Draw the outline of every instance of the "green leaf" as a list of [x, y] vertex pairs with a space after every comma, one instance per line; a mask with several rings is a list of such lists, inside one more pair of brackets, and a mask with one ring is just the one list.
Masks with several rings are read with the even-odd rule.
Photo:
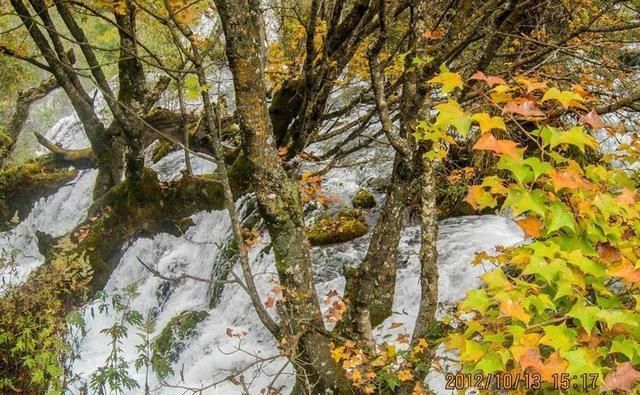
[[549, 263], [543, 258], [534, 256], [524, 269], [523, 274], [537, 274], [547, 282], [552, 283], [559, 275], [567, 270], [566, 262], [560, 259], [552, 259]]
[[624, 355], [628, 358], [633, 362], [640, 360], [640, 344], [637, 340], [619, 336], [613, 340], [611, 344], [610, 353], [620, 353]]
[[475, 289], [467, 292], [467, 297], [461, 305], [463, 309], [470, 310], [475, 310], [481, 313], [481, 314], [485, 314], [488, 308], [491, 304], [491, 300], [484, 289]]
[[575, 226], [574, 217], [565, 204], [559, 201], [556, 201], [551, 204], [550, 208], [550, 212], [547, 218], [546, 222], [548, 223], [547, 230], [547, 234], [553, 233], [554, 231], [562, 229], [569, 231], [575, 232]]
[[495, 373], [493, 372], [504, 370], [505, 366], [501, 357], [497, 352], [492, 351], [484, 355], [479, 361], [476, 365], [475, 368], [482, 371], [483, 373], [488, 374]]
[[596, 316], [598, 320], [604, 321], [607, 325], [610, 328], [617, 324], [621, 324], [628, 325], [632, 327], [638, 326], [638, 321], [640, 318], [636, 313], [635, 315], [632, 311], [624, 310], [601, 310]]
[[546, 211], [543, 192], [539, 190], [535, 190], [531, 192], [524, 189], [514, 187], [509, 189], [509, 192], [507, 198], [504, 203], [504, 207], [510, 207], [515, 217], [529, 211], [534, 212], [544, 218]]
[[568, 374], [579, 377], [583, 374], [592, 374], [597, 373], [602, 377], [601, 367], [596, 364], [597, 356], [593, 351], [583, 348], [579, 348], [572, 351], [567, 351], [561, 352], [561, 356], [568, 361]]
[[553, 166], [549, 163], [540, 161], [537, 157], [530, 157], [524, 160], [524, 164], [531, 168], [533, 172], [533, 181], [537, 180], [541, 175], [549, 173], [553, 170]]
[[[582, 126], [576, 126], [565, 132], [553, 133], [550, 140], [550, 147], [553, 148], [561, 144], [573, 145], [579, 148], [583, 153], [585, 150], [585, 146], [593, 148], [597, 147], [597, 142], [586, 132]], [[552, 128], [556, 131], [559, 129]]]
[[521, 159], [515, 159], [509, 155], [503, 155], [500, 159], [497, 164], [497, 168], [510, 171], [517, 182], [521, 185], [528, 183], [534, 180], [534, 171], [532, 171], [531, 167], [526, 165], [525, 161]]
[[452, 127], [465, 137], [467, 135], [472, 123], [471, 117], [463, 111], [459, 104], [454, 100], [449, 99], [446, 103], [440, 104], [434, 107], [439, 111], [434, 124], [434, 127], [444, 129], [448, 127]]
[[560, 325], [551, 325], [543, 327], [545, 334], [540, 340], [540, 343], [550, 346], [559, 351], [569, 351], [576, 343], [577, 333], [575, 329], [568, 328], [564, 322]]
[[502, 270], [500, 268], [487, 273], [481, 276], [484, 282], [485, 282], [490, 290], [495, 289], [507, 289], [512, 287]]

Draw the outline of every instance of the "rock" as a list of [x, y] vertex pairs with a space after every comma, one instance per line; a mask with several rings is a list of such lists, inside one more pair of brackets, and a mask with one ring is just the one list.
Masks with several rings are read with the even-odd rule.
[[177, 147], [168, 141], [163, 139], [161, 139], [153, 148], [152, 159], [153, 163], [156, 163], [173, 151], [175, 151]]
[[188, 340], [197, 334], [197, 325], [205, 319], [209, 314], [205, 311], [184, 311], [171, 319], [162, 331], [153, 341], [153, 346], [152, 365], [156, 373], [161, 377], [165, 377], [172, 372], [171, 364], [177, 361], [180, 354], [186, 347]]
[[365, 189], [359, 189], [356, 193], [352, 200], [352, 204], [354, 208], [360, 208], [369, 209], [375, 207], [376, 203], [375, 199], [371, 192]]
[[349, 241], [362, 236], [368, 232], [368, 226], [361, 214], [354, 210], [342, 212], [334, 216], [321, 218], [307, 228], [307, 234], [311, 245], [316, 246], [325, 245]]

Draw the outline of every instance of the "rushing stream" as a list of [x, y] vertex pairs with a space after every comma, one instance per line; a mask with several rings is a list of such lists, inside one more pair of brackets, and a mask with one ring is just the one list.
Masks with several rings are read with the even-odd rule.
[[[199, 212], [192, 216], [194, 225], [179, 237], [165, 234], [135, 240], [125, 246], [121, 260], [108, 281], [102, 301], [109, 301], [113, 295], [130, 295], [124, 298], [126, 306], [153, 320], [146, 333], [140, 328], [129, 325], [128, 336], [118, 344], [120, 355], [128, 364], [128, 373], [139, 385], [130, 394], [144, 393], [145, 382], [154, 394], [184, 393], [184, 387], [205, 388], [204, 394], [241, 394], [241, 386], [226, 379], [237, 372], [253, 395], [267, 386], [289, 388], [293, 385], [292, 369], [284, 358], [278, 356], [277, 344], [260, 323], [247, 296], [237, 283], [224, 281], [233, 279], [224, 250], [230, 239], [229, 218], [225, 211]], [[465, 291], [480, 284], [479, 276], [488, 268], [470, 265], [475, 252], [492, 251], [497, 245], [508, 246], [522, 241], [522, 233], [514, 223], [505, 217], [488, 215], [453, 218], [441, 222], [438, 245], [440, 277], [440, 303], [449, 304], [463, 297]], [[35, 234], [40, 231], [56, 237], [67, 233], [84, 220], [91, 198], [96, 170], [85, 170], [54, 194], [37, 202], [27, 218], [10, 231], [0, 234], [0, 248], [13, 253], [15, 265], [1, 274], [3, 283], [19, 283], [44, 260], [38, 250]], [[407, 226], [402, 234], [400, 263], [393, 316], [376, 329], [376, 336], [386, 340], [404, 332], [411, 334], [420, 296], [418, 254], [420, 239], [418, 226]], [[108, 335], [102, 332], [120, 319], [121, 312], [100, 309], [100, 300], [83, 308], [86, 329], [74, 341], [78, 356], [72, 367], [73, 385], [69, 393], [92, 393], [89, 387], [91, 375], [104, 365], [112, 349]], [[136, 369], [133, 364], [145, 351], [137, 347], [146, 339], [153, 339], [160, 335], [165, 327], [185, 312], [195, 312], [199, 318], [186, 338], [180, 344], [170, 364], [171, 371], [161, 383], [155, 374], [149, 374], [145, 368]], [[357, 264], [365, 254], [369, 235], [350, 242], [313, 249], [314, 270], [320, 302], [330, 290], [343, 291], [344, 279], [340, 274], [344, 265]], [[326, 193], [339, 197], [332, 205], [332, 211], [346, 206], [357, 189], [388, 173], [390, 161], [373, 148], [357, 158], [368, 164], [333, 170], [326, 174], [323, 184]], [[262, 300], [268, 300], [277, 281], [273, 255], [270, 250], [268, 234], [263, 232], [260, 242], [252, 247], [250, 256]], [[73, 115], [61, 119], [45, 135], [68, 148], [80, 148], [87, 144], [81, 125]], [[171, 153], [157, 163], [149, 164], [163, 181], [178, 179], [184, 167], [184, 154], [180, 150]], [[192, 157], [192, 166], [196, 174], [211, 173], [216, 167], [209, 161]], [[239, 211], [251, 215], [252, 199], [249, 195], [238, 202]], [[441, 376], [433, 375], [427, 379], [434, 390], [443, 393]], [[217, 281], [217, 285], [191, 279], [171, 280], [184, 274]], [[374, 209], [366, 219], [371, 223], [375, 222], [376, 214]], [[164, 279], [146, 269], [143, 263], [163, 275]], [[311, 218], [319, 212], [310, 208], [306, 214]], [[376, 192], [379, 207], [384, 195]], [[231, 270], [240, 273], [235, 265]]]

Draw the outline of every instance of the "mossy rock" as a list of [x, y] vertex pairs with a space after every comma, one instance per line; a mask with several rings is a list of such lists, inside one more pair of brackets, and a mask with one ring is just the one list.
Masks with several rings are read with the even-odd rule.
[[19, 165], [11, 166], [0, 170], [0, 229], [7, 229], [12, 226], [9, 222], [16, 212], [18, 221], [24, 219], [28, 214], [34, 202], [53, 193], [66, 183], [76, 177], [77, 170], [62, 169], [57, 167], [54, 160], [48, 155]]
[[359, 189], [356, 193], [352, 200], [352, 204], [354, 208], [361, 208], [368, 209], [372, 208], [376, 206], [376, 202], [374, 197], [372, 193], [365, 189]]
[[197, 327], [209, 314], [205, 311], [184, 311], [170, 320], [161, 332], [153, 341], [152, 347], [153, 351], [152, 360], [152, 365], [157, 374], [161, 377], [165, 377], [172, 373], [171, 364], [177, 361], [180, 354], [186, 347], [188, 340], [197, 334]]
[[321, 218], [308, 227], [307, 232], [308, 239], [313, 246], [325, 245], [349, 241], [362, 236], [368, 232], [368, 225], [357, 211], [353, 210], [340, 213], [334, 216]]
[[156, 163], [166, 156], [170, 153], [176, 150], [176, 146], [168, 141], [163, 139], [158, 142], [153, 148], [152, 159], [153, 163]]
[[0, 161], [6, 157], [10, 152], [10, 150], [14, 143], [13, 139], [9, 135], [6, 131], [1, 128], [0, 129]]

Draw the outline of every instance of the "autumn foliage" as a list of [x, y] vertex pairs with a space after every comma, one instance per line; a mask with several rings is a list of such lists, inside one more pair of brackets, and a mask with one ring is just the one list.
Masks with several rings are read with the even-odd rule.
[[[635, 143], [622, 145], [613, 153], [602, 152], [597, 139], [609, 132], [590, 102], [584, 88], [578, 87], [568, 90], [548, 86], [547, 82], [527, 77], [518, 77], [508, 83], [500, 78], [477, 73], [467, 82], [480, 81], [479, 93], [486, 99], [479, 112], [468, 113], [452, 98], [436, 107], [438, 112], [433, 122], [425, 122], [419, 138], [434, 144], [434, 149], [426, 155], [435, 158], [444, 157], [447, 147], [461, 136], [477, 135], [474, 149], [495, 155], [497, 171], [469, 189], [466, 201], [477, 210], [491, 208], [512, 215], [527, 238], [520, 245], [499, 249], [497, 256], [479, 255], [475, 263], [492, 263], [495, 268], [482, 275], [483, 284], [479, 289], [471, 290], [459, 304], [453, 320], [455, 329], [445, 340], [446, 349], [456, 355], [463, 372], [489, 374], [495, 373], [536, 374], [542, 379], [541, 390], [558, 389], [560, 377], [568, 378], [573, 389], [632, 391], [640, 378], [640, 296], [640, 237], [640, 214], [634, 172], [610, 165], [616, 159], [632, 166], [637, 158]], [[462, 84], [461, 79], [444, 70], [433, 82], [441, 84], [445, 93]], [[598, 161], [580, 160], [588, 153], [598, 153]], [[584, 388], [582, 377], [593, 377], [592, 388]]]

